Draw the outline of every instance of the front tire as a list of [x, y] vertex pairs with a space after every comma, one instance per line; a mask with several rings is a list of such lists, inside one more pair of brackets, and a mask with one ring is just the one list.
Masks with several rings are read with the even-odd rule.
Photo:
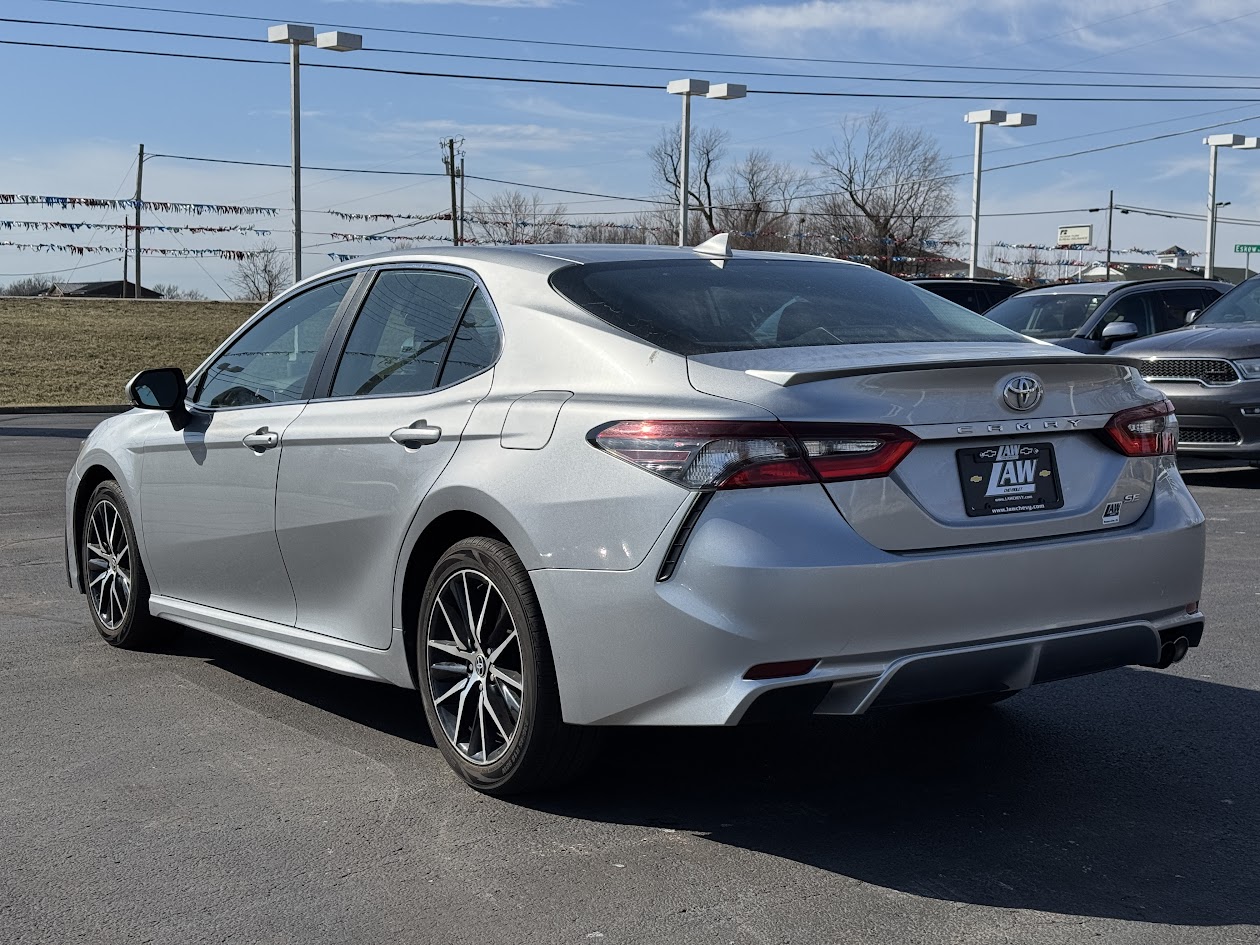
[[424, 710], [434, 739], [449, 764], [471, 786], [488, 794], [505, 795], [552, 787], [574, 778], [594, 756], [596, 732], [562, 723], [557, 682], [541, 611], [524, 565], [508, 545], [483, 536], [458, 541], [441, 557], [429, 577], [420, 609], [415, 648], [416, 668]]
[[141, 648], [151, 644], [155, 638], [157, 621], [148, 612], [150, 589], [138, 552], [136, 537], [126, 501], [117, 483], [109, 480], [98, 484], [89, 499], [83, 522], [80, 549], [82, 581], [94, 625], [103, 638], [113, 646], [130, 649]]

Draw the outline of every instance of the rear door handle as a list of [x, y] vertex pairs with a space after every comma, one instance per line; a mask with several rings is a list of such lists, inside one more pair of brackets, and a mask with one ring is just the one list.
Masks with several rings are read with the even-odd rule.
[[258, 429], [255, 433], [249, 434], [243, 437], [242, 443], [256, 452], [261, 452], [278, 446], [280, 441], [280, 434], [270, 431], [265, 426]]
[[390, 435], [391, 440], [408, 448], [414, 449], [424, 445], [438, 442], [441, 436], [441, 429], [435, 426], [421, 425], [400, 428], [393, 431]]

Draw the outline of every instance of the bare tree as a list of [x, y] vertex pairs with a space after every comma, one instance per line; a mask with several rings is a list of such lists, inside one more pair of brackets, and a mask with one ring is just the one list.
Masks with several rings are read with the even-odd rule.
[[40, 295], [51, 288], [51, 283], [37, 276], [30, 276], [15, 280], [0, 290], [0, 294], [8, 296], [23, 296], [28, 297]]
[[229, 281], [241, 292], [239, 299], [249, 301], [268, 301], [293, 282], [290, 256], [272, 243], [266, 242], [239, 263]]
[[796, 211], [798, 198], [804, 186], [803, 175], [786, 163], [774, 162], [767, 150], [753, 149], [726, 174], [718, 191], [718, 206], [714, 209], [715, 231], [731, 233], [731, 245], [735, 248], [777, 251], [802, 251], [806, 249], [805, 220]]
[[857, 255], [883, 271], [899, 271], [905, 267], [896, 263], [897, 257], [919, 257], [923, 240], [953, 240], [960, 234], [953, 218], [954, 202], [945, 160], [933, 138], [922, 130], [895, 126], [881, 112], [875, 112], [865, 118], [845, 121], [840, 138], [827, 148], [814, 152], [813, 160], [827, 175], [819, 189], [827, 192], [811, 201], [811, 210], [825, 230], [831, 246], [829, 253], [836, 256]]
[[1051, 263], [1043, 254], [1041, 250], [1035, 247], [1024, 250], [1026, 254], [1023, 259], [1019, 261], [1016, 272], [1016, 280], [1026, 285], [1033, 286], [1039, 285], [1048, 278], [1048, 267]]
[[171, 300], [196, 301], [205, 301], [209, 299], [205, 293], [197, 289], [184, 289], [173, 283], [158, 283], [153, 285], [153, 290], [161, 295], [164, 299]]
[[509, 190], [483, 201], [478, 201], [471, 206], [467, 222], [471, 225], [474, 238], [479, 242], [517, 244], [526, 243], [556, 243], [569, 241], [569, 227], [561, 225], [568, 210], [564, 204], [548, 205], [537, 193], [528, 195], [519, 190]]
[[[726, 132], [716, 129], [694, 129], [690, 138], [690, 157], [688, 191], [689, 217], [698, 215], [701, 226], [693, 226], [690, 218], [688, 229], [692, 243], [699, 243], [720, 230], [716, 216], [715, 206], [721, 166], [725, 158], [728, 136]], [[663, 185], [676, 208], [679, 199], [681, 145], [676, 127], [665, 127], [649, 153], [655, 177]], [[677, 220], [677, 214], [663, 209], [661, 216]]]

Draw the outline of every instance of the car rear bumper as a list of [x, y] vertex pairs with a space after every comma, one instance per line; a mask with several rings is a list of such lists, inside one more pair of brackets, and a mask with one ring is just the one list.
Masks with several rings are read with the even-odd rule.
[[[1200, 596], [1204, 550], [1203, 517], [1174, 469], [1160, 473], [1152, 500], [1138, 523], [1088, 535], [916, 554], [882, 552], [854, 533], [817, 485], [718, 493], [696, 523], [670, 580], [656, 580], [674, 533], [670, 529], [640, 568], [623, 572], [542, 570], [531, 573], [546, 618], [566, 721], [579, 724], [727, 725], [739, 723], [752, 706], [778, 690], [810, 711], [855, 715], [873, 706], [1024, 687], [1037, 682], [1132, 664], [1154, 665], [1167, 634], [1186, 635], [1196, 644], [1203, 615], [1186, 610]], [[742, 678], [755, 664], [818, 659], [815, 668], [804, 676], [764, 680]]]

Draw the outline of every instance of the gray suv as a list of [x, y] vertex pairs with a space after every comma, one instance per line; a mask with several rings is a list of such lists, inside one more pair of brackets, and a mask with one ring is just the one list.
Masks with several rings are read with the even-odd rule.
[[1145, 282], [1114, 282], [1066, 284], [1033, 289], [1014, 295], [985, 312], [985, 317], [1020, 333], [1085, 353], [1100, 353], [1122, 343], [1184, 326], [1190, 312], [1204, 309], [1232, 287], [1228, 283], [1198, 279], [1168, 279]]
[[1254, 464], [1260, 462], [1260, 278], [1253, 278], [1239, 285], [1196, 318], [1188, 327], [1126, 346], [1124, 354], [1135, 359], [1144, 378], [1165, 393], [1174, 404], [1180, 423], [1179, 453], [1206, 458], [1248, 460]]

